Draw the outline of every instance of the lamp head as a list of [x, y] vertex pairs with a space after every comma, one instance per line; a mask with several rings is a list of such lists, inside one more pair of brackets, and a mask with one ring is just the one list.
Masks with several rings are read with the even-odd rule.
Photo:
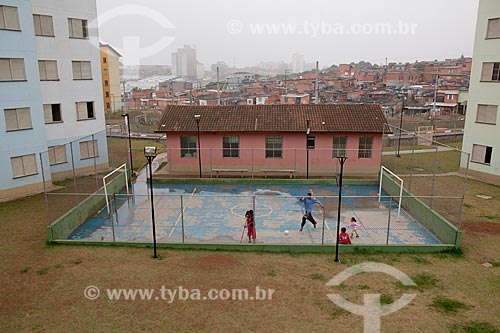
[[144, 147], [144, 156], [147, 157], [156, 157], [157, 155], [157, 148], [153, 146], [148, 146]]

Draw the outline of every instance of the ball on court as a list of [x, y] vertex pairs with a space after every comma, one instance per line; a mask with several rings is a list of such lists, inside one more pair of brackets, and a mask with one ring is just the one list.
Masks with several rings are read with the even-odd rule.
[[289, 230], [285, 230], [284, 233], [285, 235], [289, 235]]

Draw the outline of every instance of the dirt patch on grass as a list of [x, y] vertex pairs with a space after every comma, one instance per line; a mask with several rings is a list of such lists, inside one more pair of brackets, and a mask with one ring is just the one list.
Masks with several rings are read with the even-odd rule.
[[240, 264], [238, 260], [235, 259], [232, 255], [223, 253], [211, 253], [209, 254], [201, 254], [197, 257], [191, 259], [189, 263], [196, 267], [212, 269], [213, 268], [232, 268], [236, 267]]
[[474, 233], [484, 233], [489, 234], [500, 235], [500, 223], [488, 222], [472, 222], [466, 221], [468, 222], [464, 222], [462, 226], [462, 230], [467, 232]]

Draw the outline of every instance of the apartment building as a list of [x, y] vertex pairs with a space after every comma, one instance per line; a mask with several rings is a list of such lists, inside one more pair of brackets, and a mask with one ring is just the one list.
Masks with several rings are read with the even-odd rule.
[[100, 43], [100, 61], [101, 67], [102, 85], [104, 104], [104, 110], [107, 112], [112, 112], [121, 111], [123, 105], [121, 100], [120, 77], [120, 62], [121, 54], [115, 50], [112, 46], [108, 44]]
[[[74, 169], [79, 174], [107, 166], [107, 150], [101, 81], [100, 61], [97, 22], [97, 10], [95, 0], [70, 0], [62, 2], [57, 0], [0, 0], [1, 15], [0, 24], [0, 103], [0, 139], [0, 165], [3, 171], [0, 176], [0, 200], [42, 191], [42, 166], [46, 182], [72, 175]], [[69, 147], [68, 142], [79, 141]]]
[[[500, 2], [496, 0], [480, 0], [479, 5], [473, 56], [467, 112], [464, 133], [463, 150], [471, 153], [468, 174], [500, 185], [500, 120], [498, 116], [500, 101]], [[461, 164], [462, 172], [467, 166], [467, 159], [462, 157]]]

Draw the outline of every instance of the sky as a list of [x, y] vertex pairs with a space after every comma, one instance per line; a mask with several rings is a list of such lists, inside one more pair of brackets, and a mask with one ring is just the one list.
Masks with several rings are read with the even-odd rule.
[[291, 0], [209, 0], [97, 0], [100, 41], [110, 44], [122, 53], [125, 65], [171, 65], [171, 53], [187, 44], [197, 49], [197, 58], [207, 69], [219, 60], [231, 66], [241, 67], [255, 65], [262, 61], [291, 62], [293, 53], [303, 54], [305, 62], [319, 61], [322, 68], [334, 64], [364, 61], [380, 64], [387, 62], [400, 62], [441, 59], [472, 55], [475, 30], [478, 0], [309, 0], [305, 1]]

